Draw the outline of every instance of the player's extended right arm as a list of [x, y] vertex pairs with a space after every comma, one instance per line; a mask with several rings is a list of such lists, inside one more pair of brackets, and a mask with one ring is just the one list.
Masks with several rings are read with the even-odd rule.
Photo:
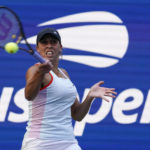
[[47, 73], [51, 70], [52, 66], [51, 67], [48, 63], [44, 63], [44, 64], [35, 65], [29, 68], [26, 74], [26, 79], [25, 94], [25, 98], [30, 101], [32, 101], [37, 95], [40, 89], [43, 82], [44, 77], [46, 73]]

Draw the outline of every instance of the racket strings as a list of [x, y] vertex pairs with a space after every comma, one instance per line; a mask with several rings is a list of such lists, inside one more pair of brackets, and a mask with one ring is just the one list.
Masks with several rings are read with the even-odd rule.
[[11, 42], [18, 42], [17, 44], [19, 43], [22, 38], [20, 35], [20, 28], [18, 22], [18, 20], [16, 18], [9, 10], [1, 8], [0, 11], [0, 46], [5, 46], [6, 43]]

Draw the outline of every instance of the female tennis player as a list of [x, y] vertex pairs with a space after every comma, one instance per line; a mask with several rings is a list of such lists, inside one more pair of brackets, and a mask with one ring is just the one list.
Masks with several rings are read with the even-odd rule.
[[37, 44], [36, 46], [37, 50], [40, 54], [46, 61], [43, 65], [39, 63], [32, 66], [28, 69], [26, 76], [25, 96], [29, 103], [29, 120], [27, 126], [27, 130], [24, 136], [22, 146], [22, 150], [81, 150], [75, 137], [73, 131], [72, 122], [72, 118], [75, 120], [80, 121], [84, 118], [87, 113], [94, 98], [101, 98], [107, 101], [109, 101], [105, 96], [113, 97], [114, 99], [116, 93], [114, 88], [105, 88], [100, 86], [105, 82], [101, 81], [92, 86], [86, 98], [82, 104], [77, 98], [77, 91], [74, 85], [71, 81], [67, 73], [64, 69], [59, 69], [59, 57], [62, 51], [61, 37], [56, 29], [50, 28], [46, 28], [39, 32], [37, 36]]

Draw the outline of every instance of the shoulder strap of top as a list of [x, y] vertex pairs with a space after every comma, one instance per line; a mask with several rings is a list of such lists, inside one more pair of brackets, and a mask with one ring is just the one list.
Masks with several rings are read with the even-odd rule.
[[67, 75], [59, 68], [58, 68], [61, 73], [65, 76], [65, 78], [69, 79]]

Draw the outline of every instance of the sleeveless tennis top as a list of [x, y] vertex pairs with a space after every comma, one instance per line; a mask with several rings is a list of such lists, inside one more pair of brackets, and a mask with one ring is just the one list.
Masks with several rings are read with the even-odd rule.
[[39, 93], [33, 101], [29, 101], [29, 120], [27, 126], [27, 131], [25, 135], [26, 138], [35, 138], [49, 140], [57, 140], [55, 141], [61, 140], [72, 141], [76, 142], [76, 140], [73, 131], [71, 113], [71, 106], [74, 102], [76, 98], [77, 94], [77, 93], [76, 89], [74, 85], [66, 75], [61, 71], [64, 75], [67, 78], [60, 78], [52, 71], [49, 72], [49, 73], [51, 77], [51, 80], [48, 85], [41, 89]]

